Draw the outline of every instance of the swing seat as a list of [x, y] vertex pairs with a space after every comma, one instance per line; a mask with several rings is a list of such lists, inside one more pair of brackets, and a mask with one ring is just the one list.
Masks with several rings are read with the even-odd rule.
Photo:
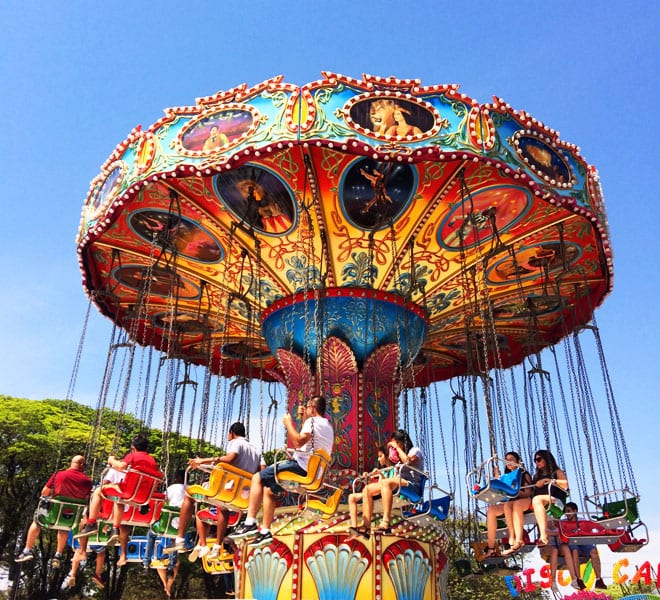
[[148, 504], [152, 496], [163, 481], [163, 474], [159, 471], [145, 471], [134, 469], [129, 467], [123, 480], [118, 484], [106, 484], [101, 487], [101, 493], [102, 497], [118, 503], [134, 506], [140, 506]]
[[192, 498], [198, 500], [206, 500], [207, 498], [216, 496], [220, 492], [224, 478], [224, 472], [215, 465], [210, 471], [208, 481], [202, 485], [198, 484], [193, 484], [187, 487], [186, 494]]
[[[160, 519], [161, 513], [165, 500], [164, 494], [160, 493], [155, 493], [145, 505], [138, 506], [130, 504], [125, 504], [121, 521], [121, 525], [148, 527]], [[112, 524], [113, 518], [114, 501], [110, 499], [104, 499], [101, 506], [101, 510], [99, 514], [99, 521], [105, 521]]]
[[44, 497], [40, 499], [35, 515], [36, 522], [43, 528], [51, 530], [73, 530], [79, 523], [87, 503], [87, 499], [79, 499], [62, 496], [54, 496], [52, 497]]
[[176, 507], [168, 505], [163, 505], [161, 509], [160, 518], [151, 524], [151, 530], [158, 535], [167, 538], [174, 538], [177, 536], [180, 511], [180, 507]]
[[128, 541], [127, 545], [126, 560], [130, 563], [136, 563], [141, 562], [146, 555], [147, 545], [147, 537], [143, 535], [141, 536], [131, 535]]
[[609, 502], [604, 503], [602, 507], [602, 516], [595, 518], [598, 522], [608, 527], [622, 527], [636, 522], [639, 518], [637, 503], [637, 498], [632, 497], [617, 501]]
[[235, 511], [243, 511], [247, 510], [249, 495], [253, 474], [226, 463], [219, 463], [213, 467], [209, 478], [208, 487], [197, 485], [193, 485], [188, 488], [186, 493], [191, 497], [206, 504], [222, 507]]
[[[643, 547], [648, 544], [648, 530], [645, 524], [640, 521], [636, 526], [627, 528], [619, 539], [614, 543], [609, 545], [610, 551], [619, 553], [628, 552], [635, 552], [639, 550]], [[641, 528], [643, 530], [638, 534], [636, 530]]]
[[322, 518], [327, 519], [334, 515], [339, 505], [343, 492], [341, 488], [328, 484], [324, 484], [324, 488], [330, 489], [334, 489], [334, 492], [324, 497], [317, 493], [310, 493], [306, 495], [305, 509], [321, 514]]
[[577, 521], [559, 520], [558, 525], [559, 535], [562, 542], [578, 545], [607, 544], [614, 544], [623, 534], [625, 530], [619, 529], [609, 529], [598, 523], [583, 519]]
[[309, 492], [316, 492], [322, 487], [326, 473], [331, 461], [330, 455], [324, 449], [317, 449], [310, 455], [306, 474], [302, 475], [289, 471], [278, 472], [275, 468], [274, 476], [277, 483], [286, 491], [303, 495]]
[[446, 496], [444, 497], [422, 502], [412, 506], [410, 510], [405, 510], [401, 512], [404, 519], [415, 519], [429, 515], [443, 522], [447, 517], [451, 500], [451, 496]]
[[520, 492], [523, 474], [523, 469], [519, 468], [504, 474], [499, 478], [490, 479], [486, 485], [472, 489], [472, 493], [476, 499], [491, 504], [497, 503], [507, 499], [511, 499], [517, 497]]
[[[202, 558], [202, 566], [205, 572], [211, 574], [225, 574], [234, 572], [234, 557], [233, 553], [226, 551], [224, 546], [216, 558], [209, 558], [208, 554]], [[216, 539], [209, 538], [207, 541], [207, 545], [211, 547], [216, 543]]]

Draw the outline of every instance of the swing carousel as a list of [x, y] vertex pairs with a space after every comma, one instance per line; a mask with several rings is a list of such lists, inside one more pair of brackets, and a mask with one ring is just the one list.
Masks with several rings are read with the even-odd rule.
[[[233, 558], [240, 596], [250, 598], [390, 598], [427, 600], [448, 597], [448, 533], [444, 522], [450, 510], [479, 513], [478, 504], [503, 498], [483, 491], [496, 488], [490, 466], [514, 446], [528, 465], [536, 448], [570, 449], [575, 490], [589, 500], [597, 520], [616, 512], [618, 520], [601, 526], [618, 531], [614, 544], [638, 521], [636, 490], [593, 314], [612, 287], [612, 259], [598, 174], [557, 132], [499, 98], [482, 105], [459, 92], [458, 85], [423, 86], [420, 81], [365, 76], [360, 80], [325, 72], [319, 80], [299, 87], [276, 78], [197, 99], [194, 105], [171, 108], [149, 128], [136, 127], [105, 162], [86, 199], [77, 242], [84, 287], [97, 308], [125, 333], [124, 345], [149, 349], [184, 366], [183, 390], [191, 368], [205, 369], [205, 387], [198, 411], [210, 415], [207, 380], [214, 376], [232, 383], [221, 392], [228, 417], [234, 402], [245, 419], [259, 403], [263, 443], [264, 404], [253, 396], [274, 382], [284, 389], [287, 409], [299, 420], [297, 408], [314, 392], [324, 395], [335, 434], [333, 456], [318, 458], [306, 481], [292, 482], [287, 491], [299, 498], [298, 505], [277, 509], [273, 543], [260, 549], [241, 545]], [[346, 494], [361, 474], [376, 465], [377, 446], [403, 425], [428, 457], [422, 496], [408, 497], [400, 490], [391, 531], [357, 539], [349, 538]], [[594, 333], [605, 392], [593, 391], [577, 337], [584, 330]], [[464, 422], [462, 442], [446, 440], [448, 421]], [[239, 513], [246, 508], [240, 494], [214, 502]], [[206, 498], [227, 488], [217, 481], [202, 490]], [[203, 422], [198, 435], [212, 437], [215, 431]], [[607, 455], [612, 443], [617, 447], [615, 467]], [[542, 362], [547, 355], [556, 367], [551, 374]], [[440, 385], [451, 380], [450, 394]]]

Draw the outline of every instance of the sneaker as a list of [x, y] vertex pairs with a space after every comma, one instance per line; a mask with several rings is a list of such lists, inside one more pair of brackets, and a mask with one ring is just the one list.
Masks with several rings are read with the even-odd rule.
[[113, 546], [117, 544], [119, 542], [120, 534], [119, 528], [113, 527], [110, 536], [107, 541], [106, 544], [107, 547]]
[[96, 573], [92, 575], [92, 581], [96, 587], [100, 589], [104, 589], [105, 585], [105, 584], [102, 578], [100, 577], [96, 574]]
[[211, 549], [209, 554], [208, 555], [208, 559], [210, 560], [218, 558], [222, 549], [222, 545], [214, 544], [213, 548]]
[[595, 583], [595, 589], [607, 589], [608, 585], [603, 582], [602, 578], [598, 578]]
[[211, 552], [211, 548], [207, 545], [201, 547], [198, 554], [199, 558], [202, 559], [206, 556]]
[[273, 537], [271, 531], [265, 532], [259, 532], [255, 538], [247, 545], [252, 548], [256, 548], [268, 545], [273, 542]]
[[61, 566], [61, 555], [57, 552], [53, 557], [50, 562], [50, 568], [54, 570], [58, 570]]
[[93, 534], [98, 532], [98, 525], [96, 522], [91, 524], [87, 523], [77, 534], [73, 536], [76, 539], [87, 537]]
[[229, 538], [233, 540], [245, 538], [252, 537], [258, 534], [259, 530], [257, 523], [248, 524], [244, 523], [241, 525], [236, 527], [236, 528]]
[[204, 547], [198, 544], [193, 548], [188, 557], [189, 562], [195, 562], [200, 555], [201, 550]]
[[32, 551], [24, 549], [20, 554], [19, 556], [15, 558], [15, 563], [20, 563], [29, 561], [33, 560], [34, 556]]
[[61, 590], [64, 591], [75, 587], [76, 583], [76, 578], [74, 577], [76, 576], [71, 573], [69, 573], [64, 579], [62, 583]]
[[[163, 550], [163, 554], [169, 554], [181, 552], [187, 552], [187, 549], [185, 545], [185, 538], [176, 538], [174, 545], [168, 547]], [[192, 559], [195, 560], [197, 559]]]

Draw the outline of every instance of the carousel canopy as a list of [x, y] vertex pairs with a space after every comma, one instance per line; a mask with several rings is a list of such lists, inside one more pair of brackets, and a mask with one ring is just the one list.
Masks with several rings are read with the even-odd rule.
[[84, 286], [102, 313], [130, 332], [136, 341], [211, 367], [216, 373], [277, 380], [277, 349], [293, 350], [313, 364], [322, 340], [334, 335], [350, 345], [359, 364], [382, 344], [397, 343], [404, 363], [415, 366], [415, 382], [422, 383], [512, 365], [586, 323], [611, 287], [611, 259], [603, 202], [596, 170], [582, 159], [576, 146], [559, 140], [558, 133], [500, 99], [481, 105], [460, 92], [457, 85], [422, 86], [420, 81], [365, 76], [360, 80], [324, 72], [320, 80], [299, 87], [277, 77], [250, 88], [244, 85], [196, 100], [195, 105], [166, 109], [165, 116], [146, 129], [137, 127], [114, 151], [90, 186], [77, 239]]

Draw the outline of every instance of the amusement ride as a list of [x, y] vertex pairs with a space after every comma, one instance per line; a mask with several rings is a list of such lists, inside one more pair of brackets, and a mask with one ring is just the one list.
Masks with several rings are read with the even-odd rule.
[[[594, 313], [612, 288], [612, 254], [598, 172], [556, 131], [499, 98], [482, 105], [460, 92], [457, 85], [424, 85], [418, 80], [364, 76], [360, 79], [324, 72], [319, 80], [298, 87], [280, 77], [198, 98], [193, 105], [171, 108], [149, 128], [136, 127], [104, 163], [85, 200], [77, 243], [84, 288], [94, 306], [115, 325], [99, 405], [103, 405], [114, 380], [120, 381], [121, 411], [136, 397], [136, 416], [146, 422], [162, 412], [164, 436], [188, 426], [190, 435], [220, 445], [235, 417], [252, 427], [251, 439], [265, 451], [272, 448], [283, 410], [291, 413], [300, 426], [299, 406], [316, 393], [324, 396], [335, 437], [332, 456], [313, 456], [306, 477], [283, 482], [289, 498], [276, 512], [272, 544], [257, 548], [239, 542], [233, 555], [203, 562], [207, 572], [234, 573], [239, 597], [266, 599], [336, 598], [429, 600], [449, 597], [448, 574], [453, 558], [452, 519], [469, 516], [474, 525], [457, 567], [465, 575], [493, 568], [511, 568], [537, 539], [533, 514], [525, 517], [525, 546], [514, 554], [484, 557], [484, 532], [478, 527], [489, 505], [517, 496], [521, 477], [502, 476], [504, 453], [515, 449], [530, 472], [537, 449], [550, 448], [568, 475], [571, 496], [583, 510], [580, 526], [562, 534], [623, 552], [639, 549], [649, 538], [638, 514], [638, 495]], [[362, 476], [376, 465], [377, 448], [403, 427], [426, 457], [421, 495], [398, 488], [391, 527], [360, 538], [348, 534], [347, 494], [363, 485]], [[200, 511], [223, 506], [239, 517], [246, 509], [250, 478], [216, 467], [193, 489]], [[156, 479], [137, 476], [119, 501], [136, 508], [125, 517], [138, 528], [158, 523], [159, 536], [174, 536]], [[506, 527], [498, 530], [498, 544], [506, 544]], [[171, 477], [171, 464], [161, 464], [163, 478]], [[562, 514], [560, 500], [548, 508]], [[595, 356], [592, 370], [584, 354]]]

